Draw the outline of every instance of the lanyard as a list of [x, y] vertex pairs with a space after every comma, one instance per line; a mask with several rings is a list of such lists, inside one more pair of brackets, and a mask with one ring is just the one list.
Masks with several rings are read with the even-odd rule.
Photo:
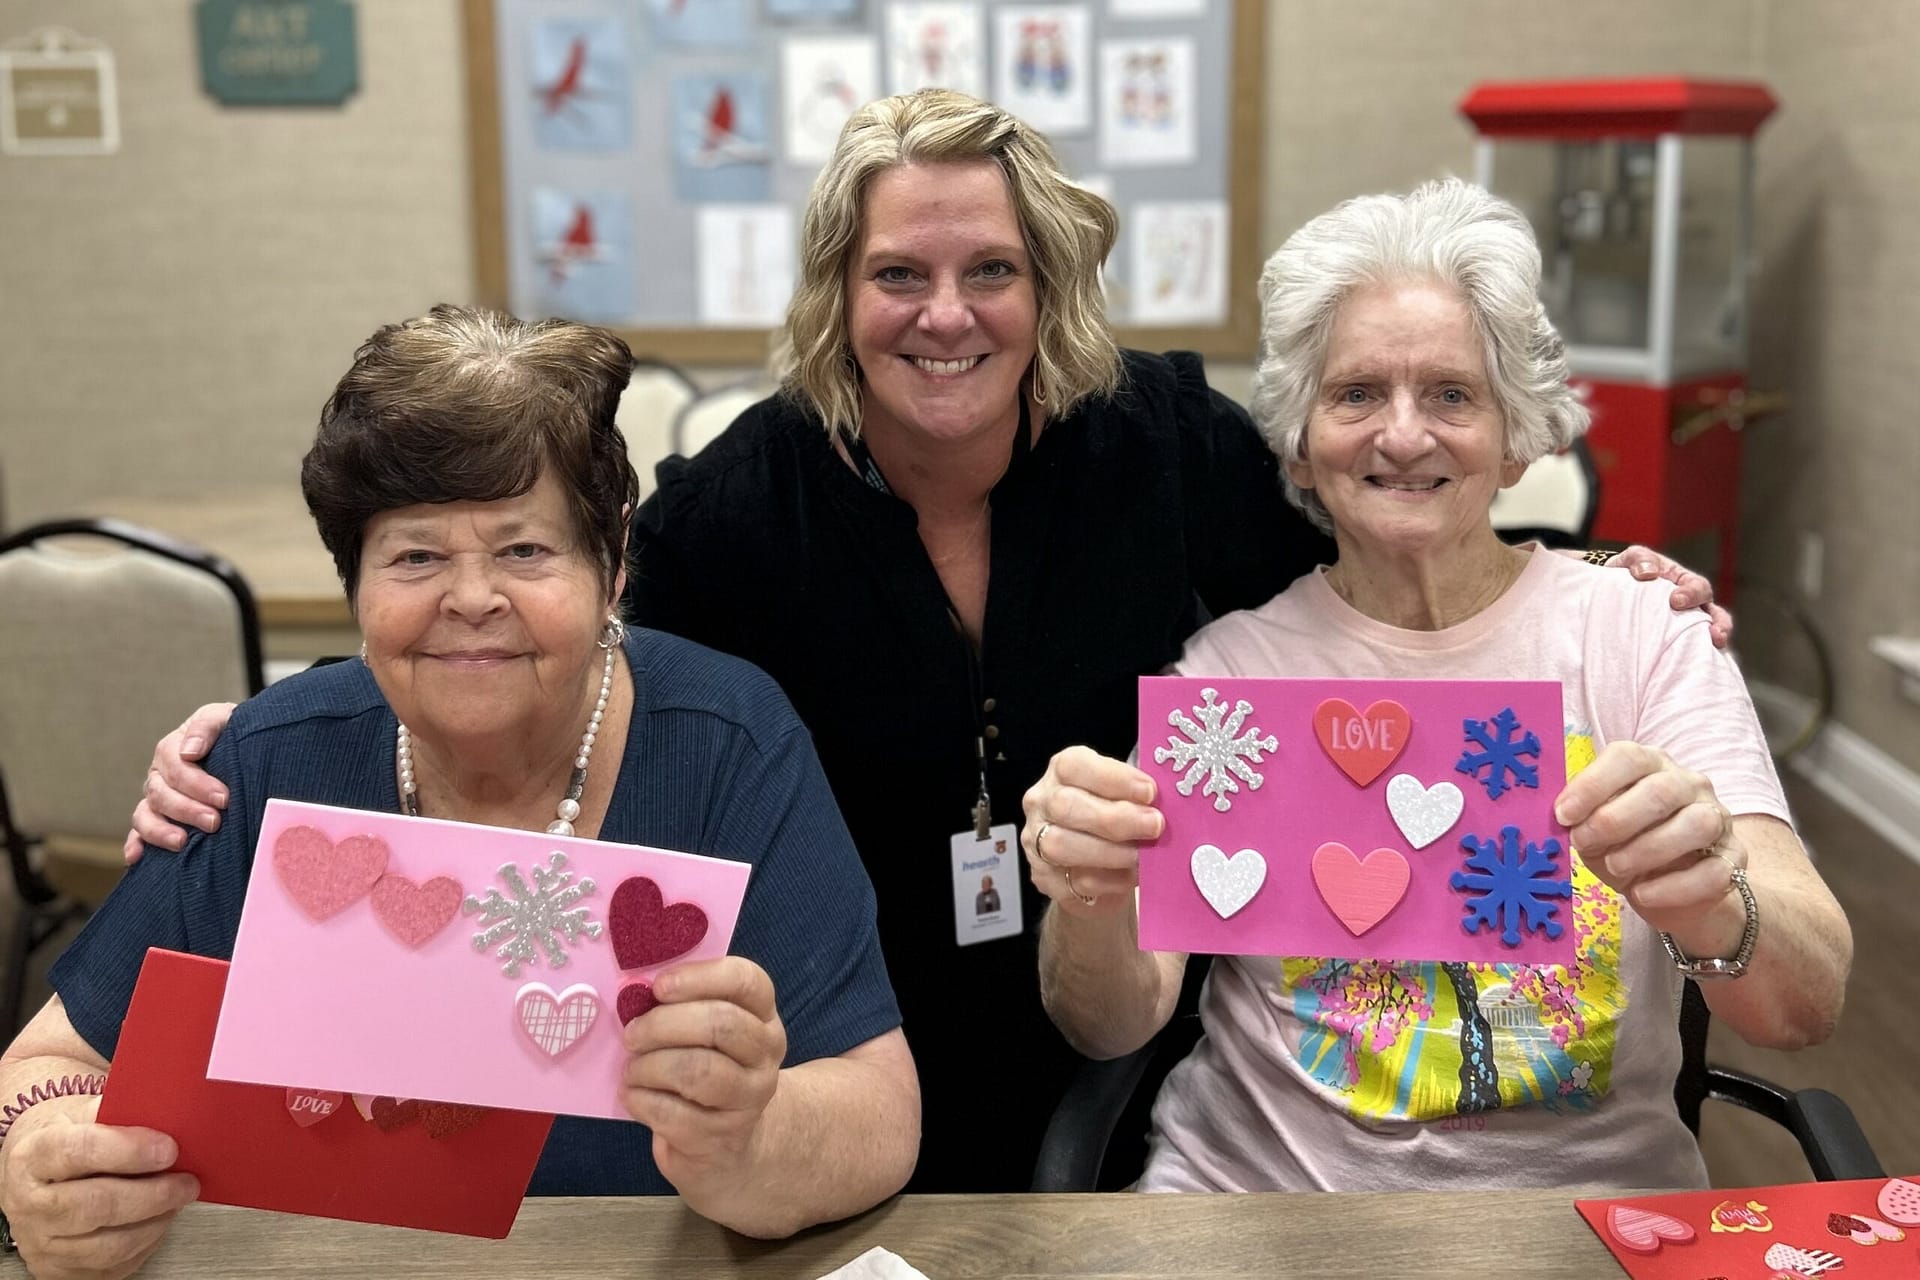
[[[969, 693], [976, 727], [975, 745], [979, 787], [971, 812], [972, 824], [977, 840], [988, 840], [991, 830], [991, 798], [988, 784], [985, 740], [984, 678], [978, 653], [966, 637], [957, 613], [949, 601], [948, 614], [967, 656]], [[893, 492], [867, 446], [858, 434], [849, 434], [844, 441], [848, 457], [861, 479], [876, 492], [892, 496]], [[1029, 453], [1031, 428], [1028, 403], [1022, 394], [1019, 398], [1019, 421], [1010, 453], [1007, 474]]]

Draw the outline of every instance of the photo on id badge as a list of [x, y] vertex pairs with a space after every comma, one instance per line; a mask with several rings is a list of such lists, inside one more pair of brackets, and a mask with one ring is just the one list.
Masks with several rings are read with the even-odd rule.
[[1015, 935], [1022, 931], [1021, 874], [1020, 850], [1014, 824], [993, 825], [985, 839], [977, 839], [972, 829], [956, 833], [950, 839], [956, 941], [960, 947]]

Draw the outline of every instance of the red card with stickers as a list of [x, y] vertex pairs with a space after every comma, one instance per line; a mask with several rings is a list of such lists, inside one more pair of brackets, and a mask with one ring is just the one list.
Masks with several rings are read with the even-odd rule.
[[136, 985], [98, 1113], [100, 1123], [150, 1127], [170, 1134], [180, 1146], [176, 1167], [200, 1179], [202, 1201], [493, 1238], [509, 1233], [553, 1120], [546, 1114], [208, 1080], [206, 1073], [229, 970], [228, 962], [151, 948]]
[[1809, 1280], [1830, 1275], [1841, 1280], [1911, 1280], [1920, 1274], [1920, 1180], [1884, 1177], [1866, 1180], [1798, 1184], [1731, 1191], [1717, 1190], [1623, 1199], [1577, 1201], [1576, 1208], [1633, 1280]]

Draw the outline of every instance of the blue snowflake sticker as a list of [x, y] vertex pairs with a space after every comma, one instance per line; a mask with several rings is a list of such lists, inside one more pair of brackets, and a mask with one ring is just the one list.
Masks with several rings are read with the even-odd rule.
[[[1483, 784], [1490, 800], [1496, 800], [1512, 786], [1539, 787], [1537, 765], [1525, 764], [1520, 757], [1531, 756], [1538, 761], [1541, 745], [1534, 733], [1527, 731], [1520, 737], [1515, 736], [1520, 727], [1514, 711], [1509, 707], [1501, 709], [1490, 721], [1464, 719], [1464, 732], [1470, 743], [1477, 743], [1481, 750], [1467, 749], [1456, 764], [1456, 771], [1473, 776]], [[1485, 777], [1477, 777], [1484, 768]]]
[[1558, 864], [1562, 850], [1559, 840], [1551, 838], [1542, 843], [1527, 842], [1523, 851], [1518, 827], [1504, 826], [1497, 841], [1465, 836], [1460, 846], [1469, 852], [1465, 870], [1452, 873], [1451, 888], [1470, 893], [1462, 925], [1467, 934], [1500, 928], [1502, 941], [1511, 948], [1520, 945], [1523, 930], [1538, 931], [1550, 940], [1559, 938], [1565, 929], [1555, 917], [1559, 909], [1552, 899], [1572, 899], [1571, 880]]

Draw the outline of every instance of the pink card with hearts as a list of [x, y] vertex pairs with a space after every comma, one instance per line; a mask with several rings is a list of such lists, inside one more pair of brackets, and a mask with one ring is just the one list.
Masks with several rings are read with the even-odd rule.
[[613, 843], [270, 799], [266, 807], [209, 1066], [213, 1079], [597, 1117], [628, 1118], [618, 1099], [624, 1022], [652, 1007], [651, 979], [672, 964], [726, 955], [752, 869], [747, 863]]
[[1166, 826], [1160, 840], [1140, 850], [1140, 944], [1143, 949], [1201, 953], [1440, 962], [1572, 964], [1574, 952], [1572, 868], [1566, 830], [1552, 817], [1552, 803], [1566, 784], [1562, 697], [1558, 682], [1287, 679], [1148, 677], [1139, 684], [1139, 766], [1155, 778]]

